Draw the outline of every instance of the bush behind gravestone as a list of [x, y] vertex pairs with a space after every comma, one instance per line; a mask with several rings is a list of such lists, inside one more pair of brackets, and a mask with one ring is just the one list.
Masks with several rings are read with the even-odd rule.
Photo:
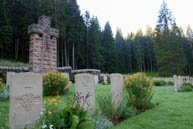
[[102, 114], [103, 115], [113, 122], [114, 126], [115, 125], [122, 121], [123, 120], [128, 118], [137, 114], [137, 110], [130, 105], [127, 103], [129, 103], [127, 99], [125, 98], [127, 97], [123, 97], [121, 101], [117, 104], [112, 103], [112, 99], [111, 95], [107, 95], [103, 96], [98, 96], [98, 101], [99, 109]]
[[43, 92], [44, 96], [53, 96], [65, 94], [65, 89], [69, 82], [68, 78], [64, 76], [64, 75], [57, 71], [55, 72], [48, 72], [47, 74], [43, 75]]
[[128, 100], [131, 100], [131, 103], [138, 111], [143, 112], [148, 109], [152, 108], [153, 104], [152, 104], [151, 100], [153, 96], [153, 90], [152, 86], [153, 84], [153, 80], [145, 75], [144, 73], [136, 73], [136, 74], [132, 76], [127, 76], [129, 77], [125, 78], [125, 88], [128, 94]]
[[190, 83], [184, 83], [178, 90], [178, 92], [184, 92], [193, 91], [193, 85]]
[[0, 77], [0, 101], [3, 100], [5, 100], [9, 98], [9, 87], [3, 83], [3, 81]]
[[159, 80], [155, 80], [154, 83], [155, 86], [165, 86], [166, 84], [166, 82], [162, 80], [161, 81]]

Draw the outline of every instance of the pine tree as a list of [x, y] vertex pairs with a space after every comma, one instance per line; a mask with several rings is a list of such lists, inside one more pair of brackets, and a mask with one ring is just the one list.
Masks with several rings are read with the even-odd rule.
[[114, 42], [113, 35], [110, 24], [109, 22], [106, 22], [102, 37], [102, 45], [103, 49], [104, 61], [104, 66], [103, 71], [110, 73], [115, 72], [116, 67], [115, 52], [115, 46]]
[[127, 64], [128, 60], [127, 62], [126, 52], [126, 48], [125, 41], [123, 37], [121, 29], [117, 29], [115, 40], [116, 52], [116, 60], [117, 72], [124, 73], [128, 72], [127, 71]]
[[[9, 54], [11, 53], [9, 49], [9, 46], [10, 48], [12, 41], [13, 43], [13, 33], [12, 35], [13, 31], [10, 23], [10, 17], [8, 8], [6, 8], [6, 2], [3, 0], [0, 3], [0, 20], [1, 18], [0, 23], [0, 41], [1, 57], [7, 57], [11, 55]], [[4, 52], [9, 52], [9, 53], [5, 54]]]
[[102, 37], [100, 25], [99, 25], [97, 17], [93, 17], [90, 22], [91, 24], [88, 31], [88, 43], [89, 41], [88, 48], [88, 58], [89, 56], [88, 60], [89, 66], [88, 68], [95, 69], [102, 69], [100, 68], [104, 67], [103, 57], [101, 53], [101, 41]]
[[183, 74], [184, 67], [183, 62], [185, 61], [184, 59], [184, 55], [181, 48], [179, 39], [178, 39], [177, 35], [179, 35], [179, 32], [177, 28], [174, 20], [172, 17], [171, 13], [167, 7], [167, 5], [164, 0], [160, 10], [160, 14], [158, 17], [158, 22], [156, 30], [156, 52], [158, 71], [160, 75], [168, 75], [179, 74]]

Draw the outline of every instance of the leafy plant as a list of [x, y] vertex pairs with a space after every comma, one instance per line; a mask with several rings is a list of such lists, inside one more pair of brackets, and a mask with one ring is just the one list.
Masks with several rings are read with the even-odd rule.
[[95, 129], [106, 129], [114, 125], [113, 124], [113, 123], [106, 118], [105, 116], [100, 113], [99, 112], [96, 118], [95, 125]]
[[106, 95], [108, 96], [98, 96], [98, 101], [99, 109], [101, 113], [115, 124], [117, 124], [117, 122], [119, 122], [124, 119], [130, 117], [128, 116], [133, 116], [131, 115], [136, 114], [135, 109], [130, 106], [128, 106], [127, 100], [126, 98], [122, 98], [122, 100], [118, 103], [116, 105], [112, 103], [112, 100], [110, 95]]
[[62, 122], [61, 127], [65, 129], [94, 129], [94, 122], [92, 118], [88, 112], [81, 109], [77, 107], [70, 107], [72, 108], [63, 109], [60, 114], [60, 119]]
[[184, 92], [189, 91], [193, 91], [193, 85], [189, 83], [184, 83], [178, 90], [178, 92]]
[[155, 80], [154, 83], [155, 86], [161, 86], [161, 82], [159, 80]]
[[129, 77], [125, 78], [125, 88], [127, 93], [127, 97], [129, 101], [130, 99], [130, 104], [132, 105], [138, 110], [142, 112], [150, 108], [152, 108], [153, 104], [152, 104], [151, 100], [153, 96], [153, 88], [152, 90], [153, 81], [152, 79], [147, 77], [144, 73], [136, 73], [136, 74], [132, 76], [127, 76]]
[[169, 86], [174, 85], [174, 82], [169, 81], [168, 83], [167, 81], [167, 85], [171, 85]]
[[155, 80], [154, 83], [155, 86], [165, 86], [166, 84], [166, 82], [162, 80], [161, 81], [159, 80]]
[[55, 71], [57, 72], [48, 72], [47, 74], [43, 75], [43, 92], [45, 96], [54, 96], [58, 95], [65, 94], [65, 88], [69, 82], [69, 81], [65, 76], [60, 73], [61, 72]]
[[69, 99], [67, 99], [66, 105], [62, 110], [59, 106], [58, 107], [59, 103], [60, 96], [58, 96], [54, 98], [48, 98], [45, 100], [44, 101], [45, 108], [42, 112], [41, 114], [42, 114], [40, 118], [37, 119], [37, 124], [34, 128], [34, 129], [38, 129], [42, 128], [49, 129], [53, 128], [60, 129], [94, 129], [94, 120], [88, 112], [80, 108], [73, 102]]
[[3, 83], [3, 81], [0, 77], [0, 100], [5, 100], [9, 98], [9, 87]]

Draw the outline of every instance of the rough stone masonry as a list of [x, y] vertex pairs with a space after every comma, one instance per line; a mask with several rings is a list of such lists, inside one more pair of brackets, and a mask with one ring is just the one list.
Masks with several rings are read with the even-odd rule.
[[28, 32], [30, 35], [30, 41], [29, 60], [29, 71], [32, 72], [36, 72], [45, 73], [49, 71], [53, 71], [56, 70], [57, 60], [57, 39], [59, 36], [59, 32], [57, 29], [51, 28], [51, 21], [49, 17], [45, 16], [41, 16], [38, 21], [38, 24], [33, 24], [28, 27]]

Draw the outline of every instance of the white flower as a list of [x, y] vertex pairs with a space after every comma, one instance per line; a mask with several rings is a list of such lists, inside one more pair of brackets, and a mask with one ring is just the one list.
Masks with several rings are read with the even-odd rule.
[[43, 125], [42, 127], [43, 129], [47, 127], [47, 125]]
[[40, 112], [41, 115], [43, 115], [43, 112]]
[[53, 129], [53, 125], [49, 125], [51, 126], [48, 128]]

